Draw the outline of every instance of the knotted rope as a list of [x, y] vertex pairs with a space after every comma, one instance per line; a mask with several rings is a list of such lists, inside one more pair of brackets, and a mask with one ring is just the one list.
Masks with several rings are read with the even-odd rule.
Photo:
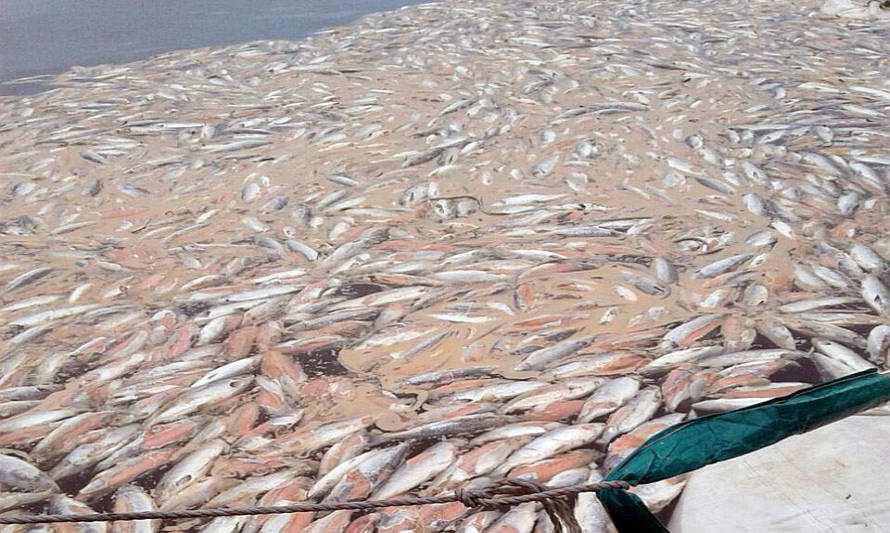
[[627, 489], [631, 485], [622, 481], [607, 481], [550, 489], [534, 482], [512, 479], [504, 479], [487, 488], [470, 490], [459, 489], [448, 495], [433, 497], [410, 497], [365, 501], [317, 503], [303, 503], [265, 507], [223, 508], [171, 511], [147, 511], [116, 513], [102, 513], [75, 515], [65, 514], [52, 514], [17, 516], [0, 516], [0, 524], [27, 524], [126, 521], [153, 519], [182, 519], [311, 512], [322, 512], [342, 510], [362, 511], [395, 506], [410, 506], [461, 502], [472, 512], [484, 509], [496, 509], [540, 500], [553, 523], [557, 533], [580, 533], [580, 528], [574, 517], [573, 506], [577, 494], [584, 492], [595, 492], [605, 489]]

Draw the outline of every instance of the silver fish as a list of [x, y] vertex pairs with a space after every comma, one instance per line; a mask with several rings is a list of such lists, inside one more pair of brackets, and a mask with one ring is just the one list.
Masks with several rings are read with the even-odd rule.
[[445, 441], [436, 444], [417, 455], [407, 460], [404, 464], [394, 471], [390, 477], [381, 486], [377, 488], [371, 496], [372, 499], [386, 499], [405, 493], [436, 476], [448, 467], [456, 457], [458, 450], [457, 444]]
[[656, 387], [646, 387], [624, 405], [612, 413], [606, 423], [603, 431], [597, 442], [602, 445], [606, 444], [616, 437], [630, 431], [650, 419], [661, 407], [662, 400], [660, 390]]
[[584, 423], [552, 430], [536, 438], [510, 455], [507, 460], [492, 472], [496, 475], [503, 475], [518, 465], [526, 464], [545, 459], [559, 453], [583, 446], [594, 441], [604, 430], [604, 424], [594, 423]]
[[23, 459], [10, 455], [0, 454], [0, 484], [6, 489], [12, 489], [26, 492], [55, 491], [59, 491], [59, 487], [47, 474]]
[[596, 338], [592, 336], [573, 340], [564, 341], [555, 345], [532, 352], [515, 365], [515, 370], [527, 370], [538, 369], [556, 360], [564, 358], [574, 353], [580, 349], [590, 344]]
[[869, 275], [862, 280], [861, 291], [862, 296], [866, 303], [881, 315], [890, 316], [890, 291], [875, 275]]

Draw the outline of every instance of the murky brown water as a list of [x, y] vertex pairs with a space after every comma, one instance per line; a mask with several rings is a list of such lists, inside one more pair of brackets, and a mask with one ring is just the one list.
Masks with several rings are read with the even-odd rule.
[[[815, 5], [755, 2], [728, 10], [718, 2], [615, 4], [581, 2], [511, 5], [456, 1], [378, 14], [299, 42], [274, 41], [173, 53], [127, 65], [78, 69], [54, 79], [62, 88], [31, 97], [4, 99], [0, 112], [0, 177], [4, 185], [0, 222], [0, 400], [0, 445], [23, 452], [24, 481], [6, 509], [43, 502], [57, 481], [80, 500], [101, 508], [126, 499], [115, 491], [133, 482], [144, 488], [141, 506], [245, 505], [282, 499], [363, 498], [391, 490], [437, 493], [454, 486], [481, 486], [510, 473], [558, 486], [600, 477], [649, 436], [692, 415], [724, 411], [867, 368], [886, 368], [890, 310], [887, 194], [890, 178], [887, 22], [814, 18]], [[421, 508], [404, 520], [391, 510], [365, 518], [338, 515], [309, 523], [309, 530], [433, 528], [435, 512]], [[483, 527], [532, 533], [539, 510], [522, 507]], [[682, 478], [648, 486], [641, 494], [653, 510], [665, 509], [682, 490]], [[253, 532], [282, 525], [255, 519], [207, 525]], [[608, 529], [600, 508], [578, 514], [585, 532]], [[328, 484], [329, 468], [345, 465]], [[245, 480], [234, 493], [230, 476]]]

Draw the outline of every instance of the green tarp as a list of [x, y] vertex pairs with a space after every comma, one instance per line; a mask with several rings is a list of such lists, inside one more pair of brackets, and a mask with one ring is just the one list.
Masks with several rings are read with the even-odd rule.
[[[668, 428], [653, 436], [607, 475], [606, 480], [622, 480], [635, 485], [655, 482], [698, 469], [706, 465], [740, 456], [775, 443], [790, 436], [808, 431], [886, 402], [890, 400], [890, 376], [880, 374], [875, 370], [868, 370], [799, 391], [793, 394], [734, 411], [695, 419]], [[609, 513], [620, 533], [643, 533], [667, 531], [636, 496], [618, 489], [612, 489], [599, 492], [599, 497]]]

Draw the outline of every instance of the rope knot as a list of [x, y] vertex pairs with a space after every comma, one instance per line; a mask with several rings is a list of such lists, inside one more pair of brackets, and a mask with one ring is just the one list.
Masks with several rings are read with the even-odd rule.
[[[543, 485], [529, 480], [517, 479], [502, 479], [494, 482], [490, 487], [476, 490], [457, 489], [454, 494], [468, 509], [464, 517], [484, 509], [494, 509], [501, 508], [506, 505], [514, 505], [534, 501], [521, 497], [546, 492], [554, 492]], [[538, 499], [543, 505], [545, 510], [554, 526], [555, 533], [581, 533], [581, 528], [574, 516], [574, 506], [577, 494], [569, 491], [561, 494], [552, 494]]]
[[454, 492], [455, 497], [466, 507], [469, 509], [476, 509], [486, 507], [482, 500], [491, 496], [483, 490], [474, 490], [457, 488]]
[[487, 509], [500, 509], [507, 505], [512, 505], [516, 503], [511, 501], [510, 497], [539, 493], [548, 490], [545, 486], [531, 481], [518, 479], [502, 479], [493, 482], [490, 486], [478, 489], [463, 489], [459, 488], [454, 490], [455, 497], [468, 508], [476, 510]]
[[525, 494], [533, 494], [548, 491], [547, 487], [541, 484], [529, 480], [510, 478], [496, 481], [494, 485], [488, 489], [493, 497], [510, 496], [515, 496]]

